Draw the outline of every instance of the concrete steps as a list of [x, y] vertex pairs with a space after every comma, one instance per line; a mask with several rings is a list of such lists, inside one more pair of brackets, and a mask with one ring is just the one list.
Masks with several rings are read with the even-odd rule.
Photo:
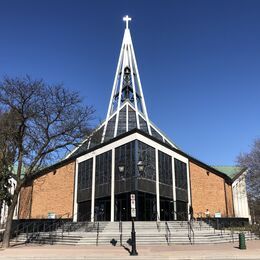
[[[49, 243], [69, 245], [107, 245], [111, 244], [111, 241], [117, 241], [116, 245], [120, 245], [120, 241], [119, 222], [99, 222], [99, 226], [97, 223], [77, 223], [63, 227], [64, 233], [61, 228], [57, 229], [52, 235], [48, 232], [41, 232], [31, 239], [30, 243]], [[184, 221], [177, 221], [167, 222], [169, 230], [166, 227], [165, 222], [143, 222], [135, 221], [136, 239], [138, 244], [148, 245], [157, 244], [190, 244], [191, 242], [188, 236], [188, 223]], [[194, 243], [197, 244], [222, 243], [234, 242], [238, 241], [238, 232], [233, 234], [233, 239], [230, 231], [222, 232], [214, 229], [205, 223], [193, 222], [194, 238]], [[132, 224], [131, 222], [122, 222], [122, 244], [126, 245], [131, 236]], [[21, 234], [11, 243], [21, 243], [26, 241], [26, 234]], [[256, 237], [249, 234], [245, 234], [247, 240]], [[99, 234], [96, 233], [99, 228]]]

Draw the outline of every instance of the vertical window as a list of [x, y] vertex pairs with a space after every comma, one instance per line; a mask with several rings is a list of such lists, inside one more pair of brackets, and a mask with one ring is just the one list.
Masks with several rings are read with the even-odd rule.
[[112, 158], [112, 154], [111, 150], [109, 151], [104, 153], [97, 156], [96, 155], [96, 160], [95, 179], [95, 198], [99, 198], [103, 197], [110, 196], [111, 192], [111, 172]]
[[160, 151], [158, 151], [159, 169], [159, 180], [160, 182], [165, 184], [172, 185], [172, 160], [171, 156], [168, 155]]
[[[115, 179], [118, 180], [127, 179], [132, 177], [133, 175], [134, 177], [135, 169], [135, 141], [132, 141], [115, 149]], [[119, 170], [119, 166], [124, 166], [124, 171], [120, 173]]]
[[108, 184], [111, 183], [111, 151], [107, 151], [109, 152], [106, 152], [97, 156], [96, 157], [96, 169], [95, 184], [98, 185]]
[[78, 164], [78, 189], [81, 190], [87, 189], [92, 187], [92, 170], [93, 160], [92, 158]]
[[144, 166], [144, 172], [143, 172], [141, 177], [151, 180], [156, 180], [155, 161], [155, 149], [152, 147], [142, 142], [138, 141], [138, 162], [142, 162], [142, 163]]
[[187, 190], [187, 167], [186, 163], [183, 162], [175, 158], [174, 160], [175, 168], [175, 181], [176, 187], [185, 190]]

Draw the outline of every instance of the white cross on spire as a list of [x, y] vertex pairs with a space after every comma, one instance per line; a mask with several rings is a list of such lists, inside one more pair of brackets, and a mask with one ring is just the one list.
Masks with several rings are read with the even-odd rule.
[[132, 18], [127, 15], [124, 17], [123, 16], [123, 21], [127, 22], [126, 23], [126, 29], [128, 29], [128, 24], [130, 20], [131, 22]]

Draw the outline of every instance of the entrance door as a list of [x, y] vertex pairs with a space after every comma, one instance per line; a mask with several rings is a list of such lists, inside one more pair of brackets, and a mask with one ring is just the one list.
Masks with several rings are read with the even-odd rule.
[[174, 220], [174, 205], [173, 200], [164, 197], [160, 197], [160, 219], [166, 221], [170, 221]]
[[188, 213], [187, 206], [187, 202], [179, 201], [177, 199], [176, 203], [177, 209], [177, 220], [188, 220]]
[[138, 196], [137, 203], [138, 201], [137, 216], [137, 220], [140, 221], [152, 221], [156, 220], [156, 195], [142, 192], [138, 192]]
[[89, 200], [90, 201], [79, 202], [78, 205], [78, 216], [77, 221], [81, 222], [82, 221], [90, 221], [91, 217], [91, 201]]
[[130, 193], [125, 193], [123, 194], [119, 194], [115, 196], [115, 220], [118, 221], [129, 221], [131, 220], [130, 205]]
[[[157, 195], [148, 193], [140, 192], [136, 192], [136, 220], [139, 221], [152, 221], [156, 220], [157, 215], [156, 212], [156, 196]], [[130, 193], [122, 193], [124, 194], [119, 194], [115, 195], [115, 221], [130, 221], [131, 219], [131, 214]]]
[[100, 198], [95, 200], [95, 220], [100, 221], [110, 221], [110, 206], [111, 204], [110, 197], [108, 198]]

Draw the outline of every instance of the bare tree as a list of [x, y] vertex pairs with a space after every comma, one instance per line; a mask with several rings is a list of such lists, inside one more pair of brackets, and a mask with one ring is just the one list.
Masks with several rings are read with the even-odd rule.
[[4, 204], [9, 206], [11, 202], [11, 197], [9, 191], [11, 187], [11, 182], [10, 182], [12, 170], [14, 164], [15, 154], [15, 147], [13, 141], [12, 141], [16, 127], [14, 117], [15, 119], [15, 113], [11, 112], [5, 113], [2, 111], [0, 111], [0, 217], [1, 215], [1, 211]]
[[48, 85], [42, 80], [33, 80], [27, 76], [23, 78], [13, 78], [5, 77], [0, 84], [0, 108], [6, 113], [11, 112], [15, 115], [13, 119], [15, 127], [11, 133], [11, 145], [15, 147], [13, 156], [14, 156], [13, 164], [17, 165], [17, 172], [10, 174], [17, 182], [14, 192], [11, 196], [3, 242], [3, 247], [8, 247], [10, 238], [11, 228], [14, 211], [17, 204], [18, 197], [22, 187], [29, 181], [37, 176], [39, 170], [52, 163], [59, 158], [63, 154], [65, 149], [71, 149], [81, 141], [90, 132], [90, 124], [94, 111], [92, 107], [82, 105], [82, 101], [78, 93], [67, 90], [61, 85]]
[[237, 159], [238, 163], [241, 167], [245, 167], [249, 170], [248, 171], [246, 179], [247, 183], [247, 189], [249, 197], [249, 204], [252, 217], [253, 215], [253, 220], [256, 221], [260, 221], [260, 139], [258, 139], [254, 141], [254, 142], [250, 152], [248, 153], [240, 154]]

